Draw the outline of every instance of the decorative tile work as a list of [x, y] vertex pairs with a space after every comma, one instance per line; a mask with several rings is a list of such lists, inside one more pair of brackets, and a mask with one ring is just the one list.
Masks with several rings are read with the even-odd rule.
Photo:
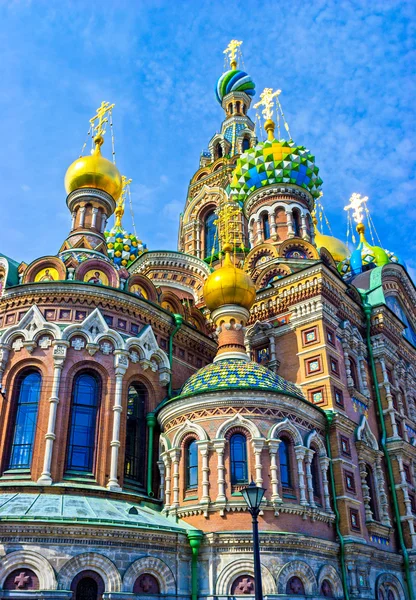
[[384, 538], [376, 535], [371, 535], [370, 537], [370, 541], [376, 543], [386, 546], [389, 546], [390, 542], [388, 538]]
[[294, 384], [273, 373], [265, 367], [253, 362], [249, 362], [239, 359], [224, 359], [208, 365], [190, 377], [183, 387], [181, 395], [186, 395], [224, 389], [240, 388], [269, 390], [278, 393], [288, 393], [303, 399], [302, 391]]
[[318, 329], [315, 325], [315, 327], [307, 329], [302, 331], [302, 341], [304, 346], [316, 343], [318, 340], [319, 342], [318, 333]]
[[354, 412], [359, 412], [367, 417], [368, 417], [368, 406], [363, 402], [357, 398], [356, 397], [352, 397], [351, 399], [353, 404]]
[[323, 372], [321, 358], [320, 356], [316, 356], [312, 358], [310, 358], [305, 360], [305, 371], [307, 376], [312, 375]]
[[294, 184], [303, 188], [310, 192], [314, 198], [319, 197], [322, 181], [319, 176], [319, 169], [315, 164], [315, 157], [303, 146], [296, 146], [293, 141], [282, 141], [274, 140], [260, 143], [243, 153], [238, 160], [231, 184], [231, 191], [230, 196], [233, 200], [244, 202], [250, 193], [267, 185], [282, 183]]

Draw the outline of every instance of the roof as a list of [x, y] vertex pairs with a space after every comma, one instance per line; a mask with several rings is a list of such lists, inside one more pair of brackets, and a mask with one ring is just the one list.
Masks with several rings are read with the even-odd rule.
[[20, 263], [16, 261], [1, 253], [0, 252], [0, 257], [6, 259], [9, 265], [6, 284], [6, 287], [17, 285], [19, 282], [18, 268]]
[[48, 522], [126, 527], [138, 529], [166, 530], [178, 533], [185, 533], [193, 527], [181, 521], [177, 522], [148, 507], [144, 507], [127, 501], [100, 497], [77, 495], [41, 493], [0, 493], [0, 521], [39, 522]]

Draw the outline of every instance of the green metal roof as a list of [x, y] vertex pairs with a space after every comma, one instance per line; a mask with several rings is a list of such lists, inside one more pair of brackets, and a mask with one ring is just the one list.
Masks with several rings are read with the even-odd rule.
[[6, 288], [7, 287], [19, 284], [18, 267], [20, 263], [1, 253], [0, 252], [0, 257], [4, 258], [8, 261], [9, 266], [6, 284]]

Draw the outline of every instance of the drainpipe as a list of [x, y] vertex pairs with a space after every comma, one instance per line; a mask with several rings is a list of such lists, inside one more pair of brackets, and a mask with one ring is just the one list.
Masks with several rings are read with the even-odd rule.
[[202, 532], [198, 530], [189, 530], [187, 533], [189, 543], [192, 551], [191, 566], [191, 600], [197, 600], [198, 596], [198, 555], [203, 536]]
[[382, 435], [381, 438], [381, 444], [386, 462], [388, 476], [393, 502], [393, 511], [396, 524], [398, 539], [403, 556], [405, 577], [409, 598], [409, 600], [415, 600], [415, 596], [411, 580], [410, 568], [408, 551], [405, 545], [401, 519], [391, 460], [386, 443], [387, 436], [383, 411], [379, 388], [371, 338], [371, 316], [372, 308], [367, 299], [367, 294], [360, 292], [362, 297], [364, 314], [366, 318], [366, 339], [370, 362], [370, 366], [372, 374]]
[[154, 431], [157, 420], [155, 415], [152, 411], [146, 415], [146, 420], [148, 431], [148, 453], [147, 476], [147, 495], [153, 498], [154, 494], [152, 488], [152, 477], [153, 457], [154, 435]]
[[174, 329], [171, 333], [169, 337], [169, 360], [171, 375], [170, 373], [170, 378], [168, 386], [168, 398], [172, 398], [172, 376], [173, 354], [173, 339], [176, 334], [179, 330], [182, 325], [183, 321], [182, 315], [174, 313], [172, 316], [176, 325]]
[[329, 462], [330, 486], [332, 495], [335, 517], [335, 526], [340, 545], [340, 560], [342, 584], [344, 596], [345, 600], [350, 600], [347, 577], [347, 571], [345, 561], [345, 542], [340, 530], [340, 514], [338, 509], [335, 483], [332, 460], [332, 456], [330, 442], [330, 428], [334, 418], [335, 413], [331, 411], [325, 411], [326, 423], [326, 427], [325, 431], [327, 451]]

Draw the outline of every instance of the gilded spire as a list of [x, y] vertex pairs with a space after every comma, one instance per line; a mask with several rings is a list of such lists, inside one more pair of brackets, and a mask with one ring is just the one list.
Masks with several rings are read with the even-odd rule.
[[127, 179], [123, 174], [122, 179], [122, 191], [119, 199], [117, 202], [117, 206], [115, 210], [115, 228], [118, 228], [122, 229], [122, 218], [124, 214], [125, 206], [125, 202], [127, 191], [127, 187], [132, 181], [132, 179]]
[[237, 68], [237, 52], [238, 48], [242, 45], [242, 41], [235, 40], [231, 40], [226, 49], [223, 51], [227, 56], [230, 61], [230, 66], [232, 70], [236, 70]]
[[253, 108], [259, 108], [261, 105], [263, 108], [262, 113], [265, 120], [264, 127], [268, 135], [268, 139], [273, 141], [274, 137], [275, 124], [272, 119], [273, 113], [273, 108], [275, 103], [275, 99], [281, 94], [281, 90], [277, 90], [273, 92], [272, 88], [265, 88], [260, 95], [260, 101], [255, 104]]

